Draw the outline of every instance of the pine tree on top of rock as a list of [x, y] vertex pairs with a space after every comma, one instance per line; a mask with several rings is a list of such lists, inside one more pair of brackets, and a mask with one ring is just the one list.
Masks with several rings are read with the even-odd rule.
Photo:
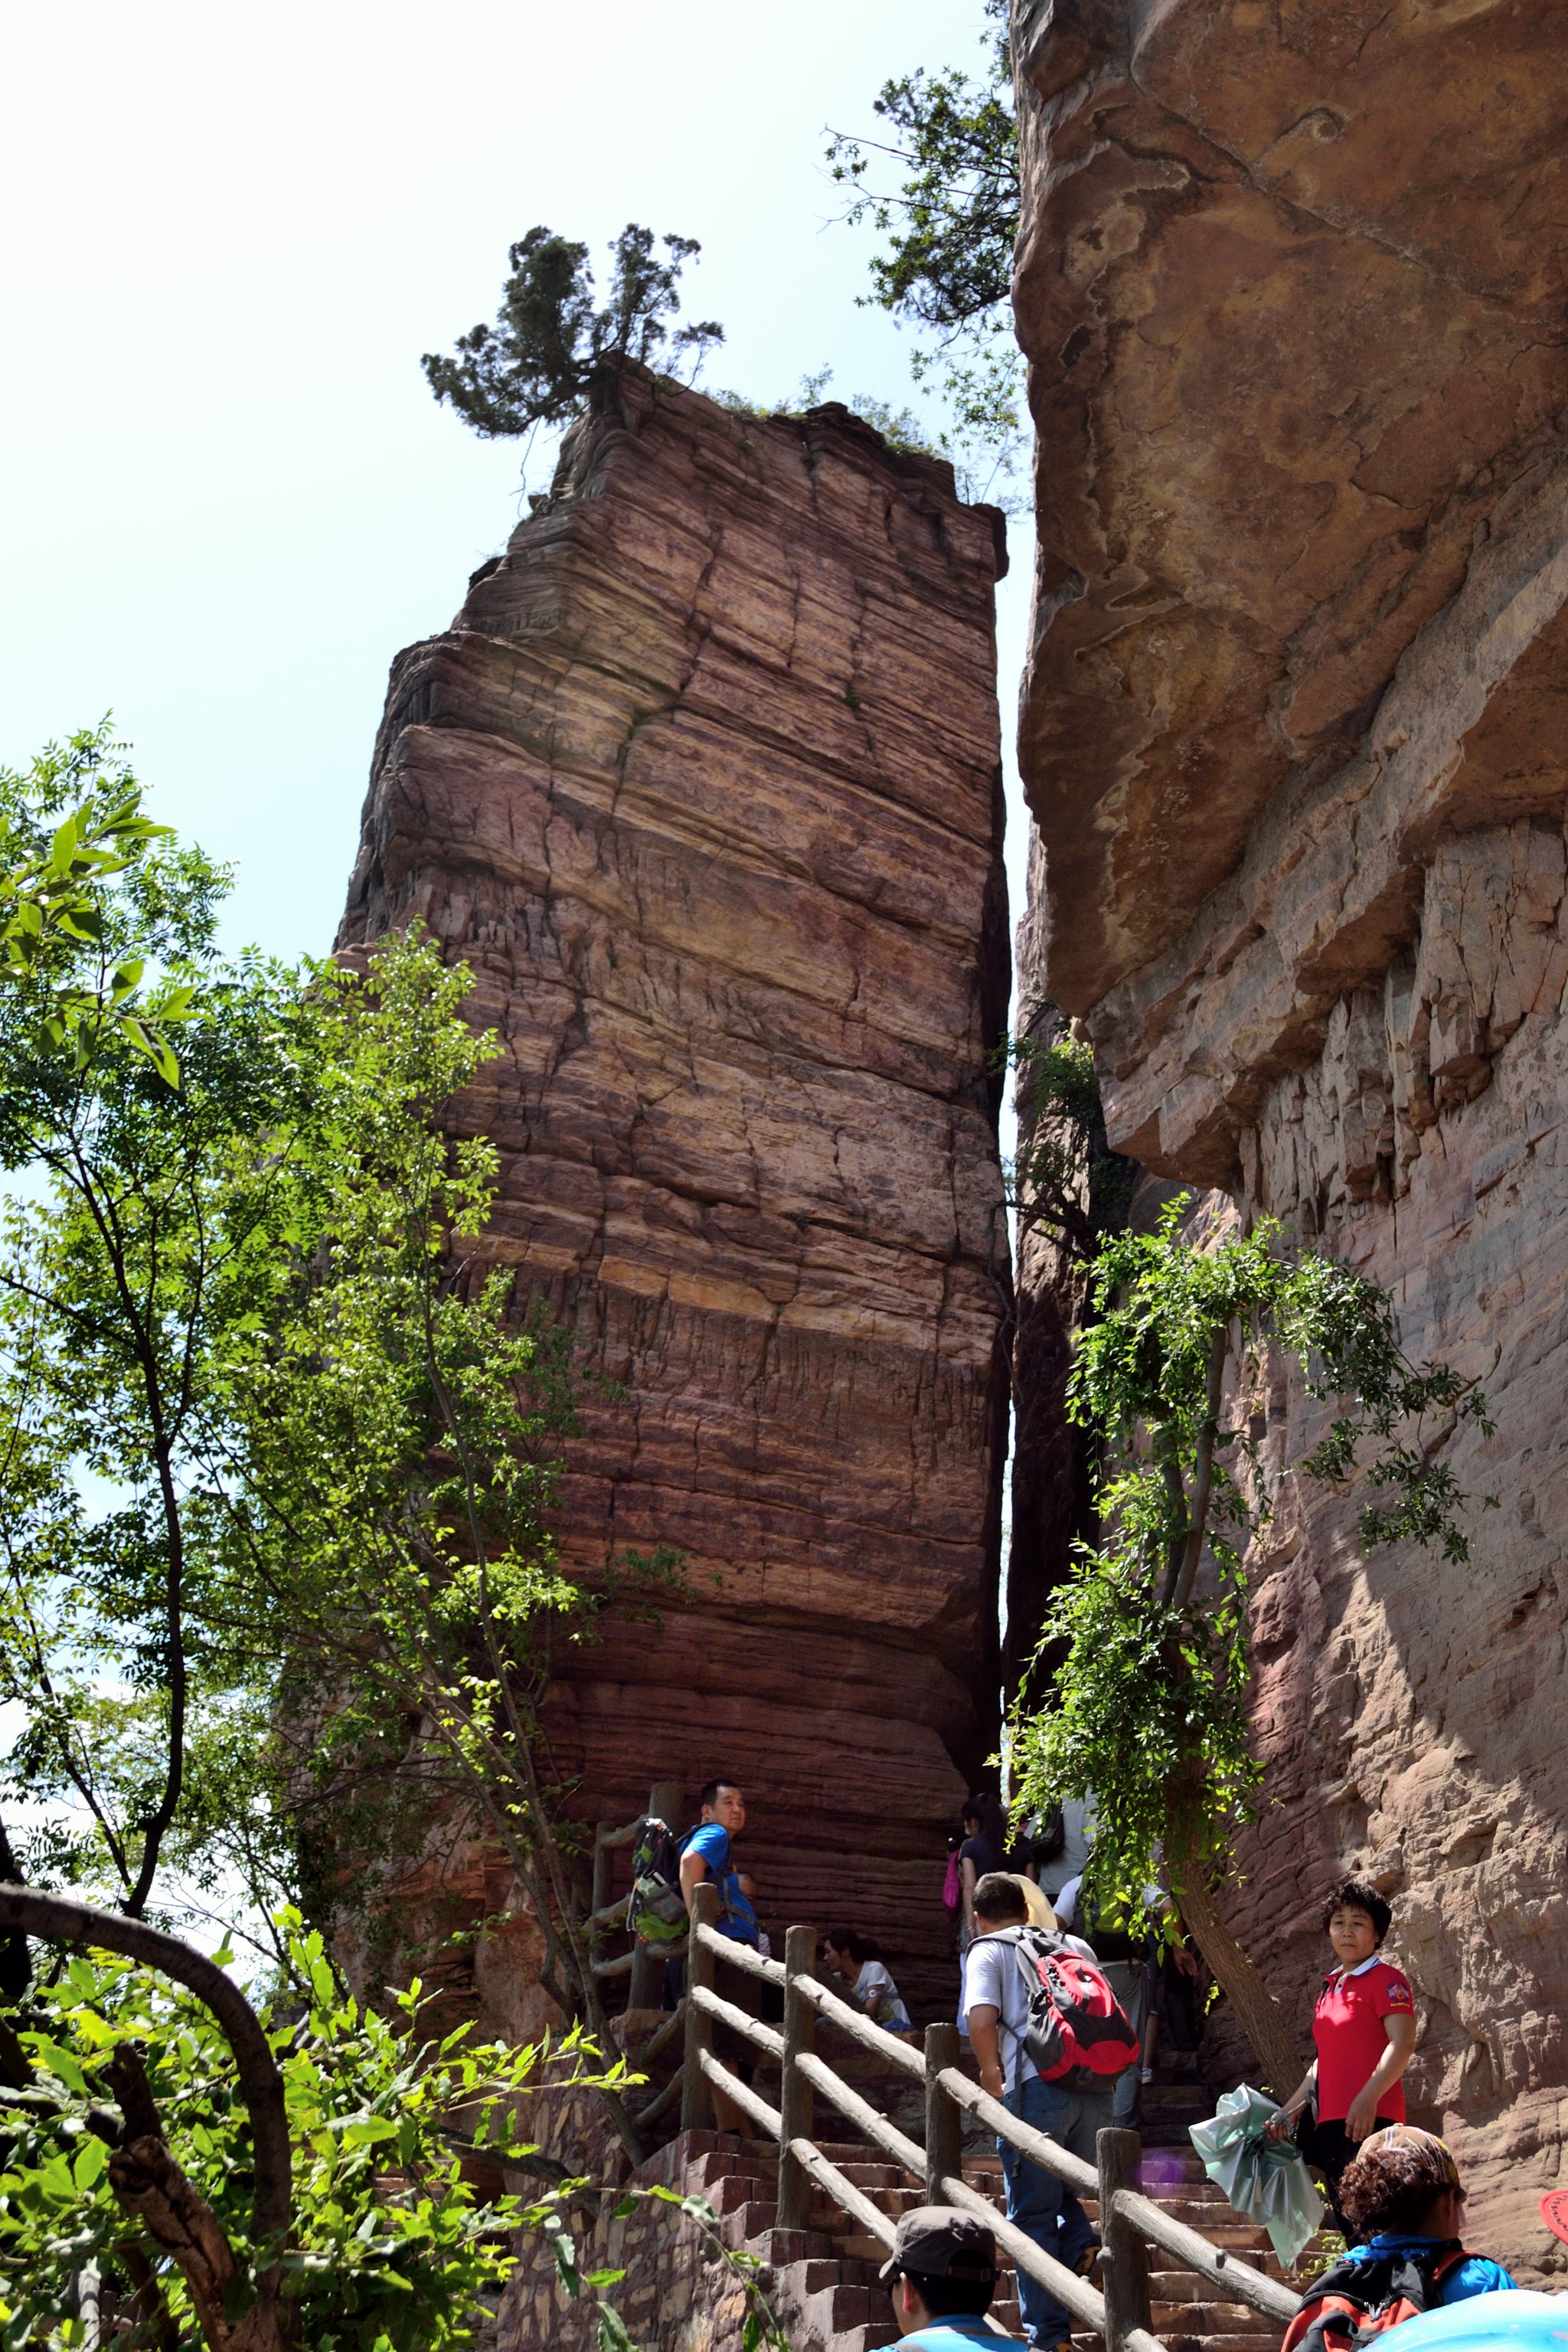
[[[510, 270], [494, 327], [480, 323], [458, 339], [454, 354], [424, 354], [421, 364], [437, 400], [449, 403], [484, 437], [519, 436], [572, 416], [584, 402], [595, 381], [631, 362], [650, 368], [687, 352], [697, 356], [723, 340], [722, 327], [711, 320], [669, 328], [680, 302], [679, 282], [685, 265], [700, 252], [699, 241], [629, 225], [612, 244], [614, 268], [607, 304], [596, 310], [587, 247], [539, 225], [509, 248]], [[655, 248], [661, 240], [668, 257], [660, 260]]]

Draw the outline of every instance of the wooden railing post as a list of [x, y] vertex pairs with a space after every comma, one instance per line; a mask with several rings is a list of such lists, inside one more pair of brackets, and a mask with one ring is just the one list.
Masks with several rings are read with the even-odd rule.
[[962, 2177], [963, 2114], [954, 2099], [941, 2086], [937, 2077], [944, 2068], [957, 2068], [960, 2059], [960, 2039], [956, 2023], [947, 2022], [928, 2025], [924, 2037], [925, 2084], [925, 2201], [931, 2206], [949, 2202], [942, 2182], [949, 2177]]
[[699, 1939], [698, 1927], [716, 1928], [719, 1908], [719, 1891], [710, 1880], [694, 1887], [686, 1973], [688, 1999], [681, 2120], [681, 2129], [711, 2128], [713, 2122], [711, 2087], [701, 2068], [700, 2053], [711, 2051], [713, 2020], [690, 1996], [700, 1988], [714, 1990], [715, 1957], [711, 1949]]
[[784, 2032], [784, 2049], [782, 2063], [780, 2160], [777, 2223], [781, 2229], [805, 2231], [809, 2225], [811, 2179], [791, 2151], [792, 2140], [813, 2137], [815, 2090], [795, 2063], [800, 2054], [814, 2050], [816, 2012], [795, 1989], [795, 1979], [815, 1974], [816, 1935], [812, 1927], [796, 1925], [786, 1929]]
[[[664, 1955], [646, 1945], [635, 1944], [627, 2005], [632, 2010], [657, 2008], [662, 2005]], [[647, 1812], [664, 1821], [679, 1838], [681, 1832], [682, 1792], [679, 1783], [661, 1782], [652, 1785]]]
[[613, 1869], [613, 1849], [604, 1842], [605, 1824], [601, 1823], [596, 1832], [594, 1850], [591, 1913], [595, 1914], [609, 1906]]
[[1152, 2323], [1146, 2249], [1141, 2232], [1129, 2221], [1117, 2216], [1113, 2200], [1117, 2189], [1139, 2190], [1142, 2142], [1136, 2131], [1108, 2127], [1098, 2132], [1096, 2144], [1099, 2179], [1099, 2227], [1102, 2242], [1100, 2286], [1104, 2296], [1106, 2352], [1122, 2352], [1131, 2330], [1152, 2331]]

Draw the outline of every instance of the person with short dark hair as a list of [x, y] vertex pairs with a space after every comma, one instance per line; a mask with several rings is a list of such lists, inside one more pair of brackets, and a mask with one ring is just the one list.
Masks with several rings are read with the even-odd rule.
[[[705, 1783], [700, 1794], [700, 1822], [687, 1832], [680, 1844], [680, 1895], [689, 1916], [697, 1886], [710, 1881], [719, 1889], [718, 1935], [755, 1948], [761, 1929], [753, 1908], [743, 1890], [732, 1858], [731, 1841], [745, 1827], [745, 1805], [742, 1790], [732, 1779], [721, 1775]], [[750, 2082], [756, 2059], [752, 2044], [721, 2020], [714, 2029], [713, 2053], [743, 2081]], [[762, 1987], [751, 1974], [727, 1969], [720, 1990], [723, 1997], [752, 2015], [758, 2014]], [[740, 2131], [743, 2119], [721, 2086], [711, 2087], [718, 2129]], [[678, 2000], [683, 1989], [684, 1967], [679, 1958], [667, 1964], [667, 2000]]]
[[995, 2291], [996, 2267], [994, 2234], [979, 2217], [950, 2207], [927, 2206], [904, 2213], [898, 2225], [892, 2253], [879, 2273], [879, 2283], [890, 2292], [896, 2322], [906, 2331], [899, 2339], [899, 2352], [961, 2352], [962, 2347], [1020, 2342], [990, 2327], [985, 2318]]
[[847, 1927], [830, 1929], [823, 1939], [823, 1965], [844, 1982], [847, 1998], [872, 2021], [889, 2032], [909, 2033], [913, 2031], [910, 2016], [876, 1941]]
[[[1312, 2021], [1317, 2057], [1269, 2129], [1278, 2137], [1297, 2127], [1303, 2154], [1325, 2179], [1337, 2226], [1349, 2240], [1352, 2229], [1338, 2202], [1338, 2183], [1358, 2147], [1374, 2131], [1406, 2120], [1402, 2078], [1415, 2045], [1414, 1991], [1401, 1969], [1380, 1957], [1380, 1948], [1392, 1922], [1392, 1908], [1379, 1891], [1364, 1881], [1350, 1878], [1334, 1890], [1322, 1917], [1338, 1964], [1324, 1980]], [[1316, 2116], [1302, 2118], [1309, 2101], [1316, 2099]]]
[[[1104, 2078], [1087, 2084], [1043, 2080], [1026, 2051], [1029, 1995], [1017, 1962], [1016, 1929], [1027, 1926], [1028, 1907], [1021, 1883], [1010, 1874], [995, 1871], [978, 1880], [973, 1899], [979, 1931], [965, 1958], [964, 2005], [967, 2027], [984, 2090], [1006, 2105], [1008, 2111], [1092, 2165], [1098, 2131], [1111, 2125], [1111, 2089]], [[1068, 2268], [1088, 2275], [1100, 2243], [1079, 2198], [1068, 2186], [999, 2137], [1008, 2219]], [[1019, 2297], [1029, 2344], [1042, 2347], [1068, 2347], [1071, 2322], [1064, 2307], [1039, 2282], [1019, 2272]], [[1095, 1957], [1087, 1943], [1065, 1935], [1060, 1943], [1087, 1959]]]

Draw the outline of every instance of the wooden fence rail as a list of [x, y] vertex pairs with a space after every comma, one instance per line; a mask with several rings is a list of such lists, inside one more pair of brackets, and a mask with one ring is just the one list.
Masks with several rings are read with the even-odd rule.
[[[687, 2032], [682, 2120], [689, 2128], [710, 2124], [714, 2087], [780, 2147], [779, 2227], [805, 2227], [813, 2182], [883, 2246], [892, 2246], [895, 2224], [823, 2154], [813, 2136], [814, 2108], [823, 2100], [858, 2127], [872, 2147], [910, 2174], [929, 2201], [952, 2204], [984, 2219], [1014, 2264], [1047, 2288], [1079, 2325], [1101, 2336], [1110, 2352], [1166, 2352], [1151, 2328], [1148, 2243], [1203, 2276], [1215, 2298], [1242, 2303], [1286, 2325], [1300, 2306], [1299, 2296], [1166, 2214], [1137, 2189], [1142, 2148], [1137, 2133], [1108, 2129], [1098, 2134], [1098, 2164], [1091, 2166], [991, 2098], [959, 2070], [957, 2028], [943, 2024], [928, 2029], [922, 2052], [888, 2034], [814, 1978], [816, 1937], [807, 1927], [791, 1927], [783, 1967], [717, 1933], [718, 1890], [703, 1885], [695, 1891], [688, 1963]], [[1048, 2255], [961, 2176], [963, 2119], [966, 2113], [1076, 2191], [1099, 2198], [1102, 2246], [1099, 2288]], [[817, 2022], [826, 2022], [925, 2085], [925, 2140], [921, 2146], [835, 2071], [813, 2046]], [[712, 2053], [712, 2029], [717, 2021], [781, 2063], [781, 2107], [774, 2108]], [[782, 2033], [716, 1991], [715, 1972], [721, 1963], [784, 1989], [784, 2020]]]
[[[814, 2183], [885, 2248], [893, 2245], [895, 2224], [822, 2152], [814, 2137], [816, 2104], [824, 2099], [920, 2185], [927, 2202], [951, 2204], [983, 2217], [1015, 2265], [1049, 2290], [1079, 2326], [1101, 2336], [1109, 2352], [1167, 2352], [1151, 2329], [1148, 2244], [1202, 2276], [1215, 2298], [1245, 2305], [1286, 2326], [1300, 2307], [1300, 2297], [1165, 2212], [1137, 2189], [1142, 2144], [1136, 2132], [1109, 2129], [1097, 2135], [1097, 2164], [1090, 2165], [1015, 2116], [960, 2071], [958, 2029], [950, 2023], [928, 2028], [921, 2051], [885, 2032], [816, 1978], [816, 1931], [801, 1925], [788, 1929], [783, 1965], [717, 1932], [717, 1888], [706, 1884], [696, 1888], [686, 1952], [687, 1988], [678, 2010], [633, 2058], [647, 2064], [684, 2030], [682, 2068], [637, 2119], [651, 2122], [680, 2097], [682, 2129], [710, 2127], [715, 2089], [779, 2148], [778, 2227], [789, 2231], [807, 2228]], [[1048, 2255], [961, 2176], [964, 2116], [969, 2116], [1075, 2191], [1099, 2199], [1101, 2245], [1099, 2288]], [[817, 2024], [825, 2023], [924, 2085], [924, 2145], [918, 2143], [829, 2066], [815, 2047]], [[717, 2023], [781, 2065], [781, 2105], [776, 2108], [715, 2054], [713, 2042]], [[609, 1855], [637, 1834], [637, 1823], [599, 1833], [595, 1848], [594, 1927], [625, 1923], [626, 1902], [610, 1903]], [[720, 1991], [715, 1980], [719, 1963], [784, 1992], [782, 2032]], [[631, 1953], [598, 1966], [600, 1975], [632, 1972], [634, 1995], [651, 1977]], [[663, 1785], [649, 1808], [669, 1821], [679, 1805]]]

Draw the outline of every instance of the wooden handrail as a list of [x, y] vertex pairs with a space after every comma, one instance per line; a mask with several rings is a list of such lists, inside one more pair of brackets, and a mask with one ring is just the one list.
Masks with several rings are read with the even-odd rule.
[[[922, 2053], [886, 2032], [811, 1975], [816, 1937], [805, 1927], [788, 1931], [789, 1969], [717, 1932], [718, 1889], [705, 1883], [694, 1894], [687, 1999], [639, 2054], [646, 2060], [668, 2044], [684, 2013], [687, 2039], [682, 2071], [638, 2119], [652, 2118], [683, 2089], [682, 2122], [687, 2128], [710, 2121], [709, 2085], [780, 2145], [781, 2211], [787, 2192], [795, 2226], [805, 2226], [807, 2179], [825, 2191], [884, 2246], [894, 2243], [894, 2223], [822, 2153], [810, 2136], [811, 2096], [821, 2094], [884, 2155], [921, 2183], [928, 2201], [951, 2203], [984, 2220], [998, 2245], [1022, 2272], [1046, 2287], [1076, 2322], [1105, 2338], [1107, 2352], [1167, 2352], [1148, 2326], [1148, 2284], [1142, 2242], [1152, 2244], [1206, 2281], [1215, 2295], [1286, 2324], [1300, 2309], [1300, 2298], [1245, 2260], [1216, 2247], [1133, 2187], [1141, 2146], [1135, 2134], [1109, 2129], [1098, 2136], [1099, 2164], [1092, 2166], [1012, 2113], [950, 2063], [958, 2046], [952, 2028], [931, 2028]], [[969, 2114], [1029, 2160], [1077, 2191], [1099, 2198], [1108, 2292], [1103, 2293], [1043, 2250], [961, 2175], [959, 2111]], [[810, 2046], [809, 2021], [815, 2012], [879, 2058], [923, 2084], [928, 2146], [922, 2147], [836, 2073]], [[783, 2111], [774, 2108], [712, 2054], [713, 2022], [725, 2023], [782, 2063]], [[719, 1960], [764, 1981], [787, 1986], [784, 2035], [721, 1997], [712, 1987]]]
[[703, 1986], [694, 1986], [689, 1998], [700, 2007], [763, 2050], [782, 2060], [784, 2047], [783, 2035], [770, 2026]]
[[636, 1958], [636, 1953], [629, 1951], [607, 1961], [592, 1960], [590, 1964], [594, 1977], [599, 1979], [613, 1978], [630, 1974]]
[[602, 1849], [618, 1849], [633, 1843], [645, 1817], [640, 1815], [637, 1820], [618, 1829], [606, 1830], [601, 1826], [595, 1832], [595, 1846]]
[[783, 1986], [785, 1974], [783, 1964], [765, 1958], [751, 1946], [723, 1935], [699, 1922], [692, 1928], [691, 1935], [711, 1949], [716, 1957], [767, 1982]]
[[941, 2087], [1031, 2160], [1080, 2193], [1096, 2195], [1098, 2189], [1097, 2168], [1075, 2157], [1047, 2135], [1026, 2124], [955, 2069], [945, 2069], [939, 2078]]
[[769, 2136], [777, 2138], [781, 2126], [781, 2115], [706, 2049], [700, 2053], [700, 2068], [708, 2080], [721, 2089]]
[[924, 2151], [869, 2104], [847, 2085], [819, 2056], [802, 2053], [795, 2062], [807, 2080], [848, 2118], [858, 2125], [870, 2140], [919, 2179], [924, 2177]]
[[590, 1935], [607, 1926], [625, 1924], [630, 1899], [630, 1889], [626, 1894], [603, 1907], [591, 1913], [584, 1925]]
[[654, 2121], [667, 2110], [683, 2092], [683, 2074], [679, 2069], [657, 2096], [643, 2108], [633, 2111], [633, 2122], [639, 2126]]
[[1269, 2317], [1288, 2324], [1298, 2313], [1302, 2298], [1247, 2263], [1211, 2245], [1199, 2231], [1177, 2221], [1139, 2191], [1120, 2189], [1115, 2195], [1115, 2208], [1150, 2242], [1209, 2281], [1224, 2299], [1246, 2303]]
[[1104, 2300], [1100, 2293], [1043, 2250], [1021, 2230], [1000, 2215], [993, 2202], [958, 2176], [947, 2176], [942, 2182], [944, 2200], [984, 2219], [999, 2244], [1013, 2259], [1016, 2265], [1044, 2285], [1079, 2324], [1102, 2336], [1105, 2328]]
[[675, 2039], [684, 2024], [686, 1998], [683, 1994], [673, 2011], [640, 2048], [627, 2053], [628, 2062], [639, 2070], [650, 2064]]
[[799, 2137], [789, 2143], [789, 2153], [805, 2172], [872, 2235], [890, 2251], [895, 2242], [895, 2225], [858, 2189], [809, 2140]]
[[872, 2022], [816, 1979], [809, 1979], [799, 1980], [800, 1993], [822, 2014], [875, 2054], [918, 2079], [924, 2079], [923, 2054]]

